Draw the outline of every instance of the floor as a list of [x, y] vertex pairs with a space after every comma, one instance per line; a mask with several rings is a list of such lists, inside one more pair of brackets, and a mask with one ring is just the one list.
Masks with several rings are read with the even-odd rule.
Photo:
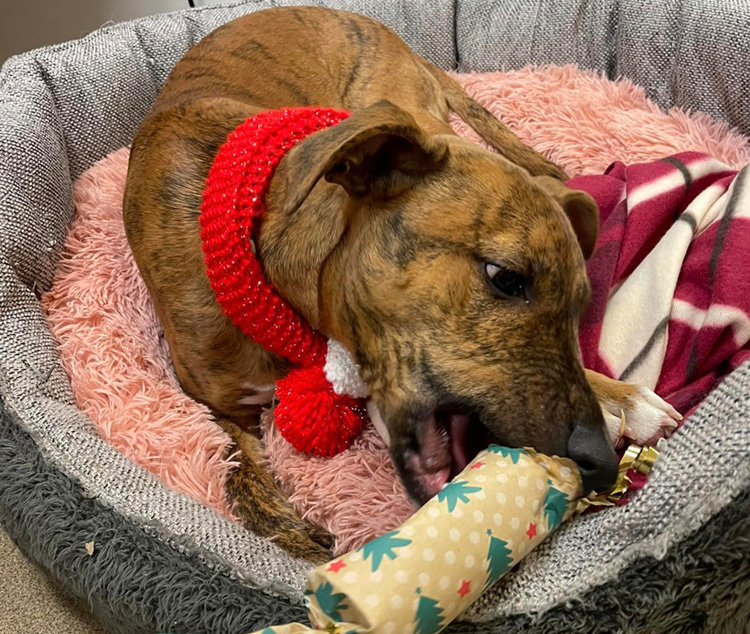
[[0, 600], [0, 634], [107, 634], [83, 604], [65, 595], [43, 571], [26, 560], [4, 531], [0, 530], [0, 588], [2, 588], [2, 600]]
[[[13, 10], [5, 10], [0, 25], [0, 64], [10, 56], [39, 47], [79, 38], [102, 26], [158, 13], [170, 12], [189, 8], [191, 0], [66, 0], [62, 3], [58, 0], [33, 0], [33, 2], [13, 2]], [[192, 0], [195, 7], [201, 7], [220, 3], [228, 0]], [[3, 8], [6, 3], [0, 2]]]

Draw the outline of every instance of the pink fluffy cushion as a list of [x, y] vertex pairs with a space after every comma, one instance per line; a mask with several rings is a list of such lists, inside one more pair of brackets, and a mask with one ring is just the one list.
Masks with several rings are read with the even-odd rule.
[[[77, 214], [51, 290], [42, 299], [78, 404], [109, 442], [176, 490], [190, 494], [220, 512], [232, 516], [225, 494], [225, 480], [234, 463], [225, 455], [228, 441], [204, 408], [184, 395], [176, 382], [156, 317], [127, 245], [121, 219], [121, 203], [129, 150], [123, 148], [101, 161], [79, 179], [75, 187]], [[705, 151], [737, 169], [750, 160], [749, 140], [704, 115], [689, 115], [676, 109], [666, 114], [645, 98], [643, 90], [626, 81], [614, 82], [569, 66], [457, 77], [467, 90], [523, 139], [565, 168], [569, 174], [600, 173], [613, 161], [636, 162], [653, 160], [682, 151]], [[380, 439], [370, 426], [349, 450], [330, 460], [297, 455], [275, 430], [268, 416], [264, 430], [269, 456], [269, 466], [301, 514], [336, 535], [336, 553], [344, 552], [399, 525], [413, 511]], [[460, 135], [479, 141], [466, 125], [455, 119], [452, 124]]]

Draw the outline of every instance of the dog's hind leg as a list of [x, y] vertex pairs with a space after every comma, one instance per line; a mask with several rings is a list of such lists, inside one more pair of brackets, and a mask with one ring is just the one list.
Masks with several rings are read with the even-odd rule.
[[480, 135], [488, 144], [513, 163], [525, 169], [533, 176], [551, 176], [564, 181], [568, 179], [564, 171], [532, 148], [523, 143], [516, 135], [465, 91], [461, 85], [446, 73], [424, 58], [419, 58], [427, 70], [438, 81], [449, 109], [460, 117]]

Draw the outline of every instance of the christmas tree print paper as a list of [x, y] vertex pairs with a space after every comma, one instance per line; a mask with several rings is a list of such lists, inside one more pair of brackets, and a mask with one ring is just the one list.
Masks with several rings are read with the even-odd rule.
[[481, 487], [469, 486], [468, 482], [459, 480], [452, 482], [444, 487], [437, 495], [437, 500], [440, 502], [446, 501], [446, 508], [449, 513], [453, 512], [459, 502], [465, 504], [469, 502], [469, 495], [481, 492]]
[[487, 568], [487, 579], [485, 583], [485, 589], [492, 585], [512, 567], [513, 561], [511, 555], [511, 551], [508, 547], [507, 542], [491, 535], [491, 529], [486, 532], [490, 535], [490, 539], [487, 556], [488, 567]]
[[436, 634], [444, 627], [443, 612], [437, 600], [424, 596], [420, 596], [417, 606], [415, 617], [415, 621], [414, 634]]
[[398, 537], [399, 531], [391, 531], [371, 541], [360, 548], [364, 560], [370, 558], [372, 562], [371, 569], [373, 573], [376, 573], [384, 557], [386, 557], [391, 560], [395, 559], [397, 550], [411, 544], [411, 540]]
[[550, 530], [560, 525], [564, 518], [567, 507], [569, 502], [569, 498], [564, 491], [555, 488], [551, 481], [548, 481], [548, 490], [544, 502], [545, 519]]
[[260, 634], [309, 634], [314, 630], [331, 634], [437, 634], [460, 615], [487, 589], [507, 573], [570, 515], [580, 494], [580, 477], [574, 463], [566, 459], [550, 458], [532, 451], [493, 446], [482, 452], [449, 484], [398, 529], [385, 534], [354, 551], [310, 571], [305, 596], [313, 629], [297, 624], [267, 628]]

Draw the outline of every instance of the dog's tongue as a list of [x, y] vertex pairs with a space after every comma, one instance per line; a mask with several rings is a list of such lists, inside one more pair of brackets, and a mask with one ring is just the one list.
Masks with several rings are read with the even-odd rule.
[[450, 440], [447, 430], [439, 425], [434, 414], [429, 418], [424, 420], [418, 428], [419, 453], [414, 456], [411, 467], [412, 471], [418, 478], [423, 488], [429, 497], [435, 496], [450, 479], [452, 459], [450, 448]]
[[431, 497], [437, 494], [447, 482], [465, 468], [468, 463], [468, 458], [466, 454], [466, 436], [469, 424], [469, 416], [460, 414], [452, 414], [450, 418], [448, 430], [438, 423], [434, 415], [420, 426], [420, 435], [419, 439], [420, 453], [415, 457], [412, 466], [413, 471], [418, 477], [426, 493]]

